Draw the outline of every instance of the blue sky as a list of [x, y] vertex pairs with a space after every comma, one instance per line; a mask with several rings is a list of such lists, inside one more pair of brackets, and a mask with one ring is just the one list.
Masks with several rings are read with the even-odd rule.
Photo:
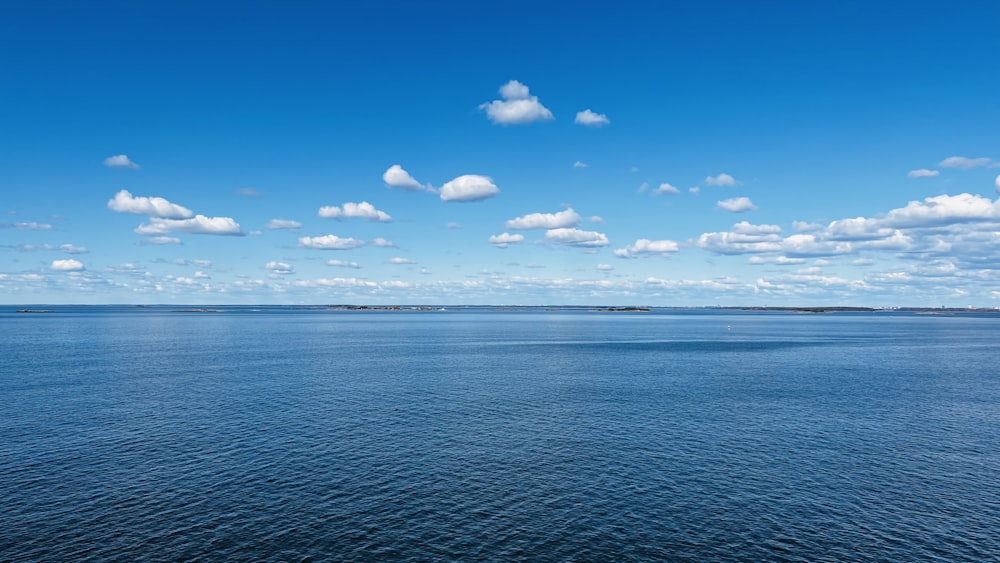
[[1000, 75], [991, 68], [1000, 49], [1000, 6], [994, 2], [913, 3], [873, 2], [802, 3], [512, 2], [497, 4], [454, 2], [375, 2], [361, 3], [25, 2], [6, 7], [0, 32], [0, 300], [7, 303], [392, 303], [738, 305], [1000, 306]]

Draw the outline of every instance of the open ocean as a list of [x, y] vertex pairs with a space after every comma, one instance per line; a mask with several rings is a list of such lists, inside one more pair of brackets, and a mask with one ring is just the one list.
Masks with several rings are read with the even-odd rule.
[[343, 560], [648, 561], [1000, 561], [1000, 314], [928, 315], [897, 312], [804, 314], [707, 310], [600, 313], [583, 310], [452, 308], [442, 311], [338, 311], [285, 307], [219, 307], [217, 312], [178, 312], [183, 307], [45, 307], [53, 313], [15, 314], [16, 306], [0, 309], [0, 561], [306, 561]]

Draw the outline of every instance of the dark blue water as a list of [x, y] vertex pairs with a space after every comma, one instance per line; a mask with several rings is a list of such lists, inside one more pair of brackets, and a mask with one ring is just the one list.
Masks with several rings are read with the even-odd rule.
[[225, 309], [219, 313], [178, 313], [166, 308], [69, 307], [47, 314], [0, 313], [0, 561], [165, 560], [441, 560], [624, 561], [631, 560], [916, 561], [998, 560], [1000, 551], [1000, 317], [987, 315], [839, 314], [742, 314], [711, 312], [595, 313], [564, 311], [329, 312], [286, 309]]

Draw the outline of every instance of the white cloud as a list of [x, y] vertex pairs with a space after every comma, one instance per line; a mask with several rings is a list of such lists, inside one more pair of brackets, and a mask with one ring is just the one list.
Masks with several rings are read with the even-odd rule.
[[138, 164], [130, 160], [128, 156], [124, 154], [110, 156], [104, 160], [103, 164], [108, 167], [120, 168], [139, 169], [140, 167]]
[[741, 222], [734, 224], [731, 230], [732, 232], [745, 235], [761, 235], [776, 234], [781, 232], [781, 228], [776, 225], [758, 225], [752, 224], [747, 221], [741, 221]]
[[337, 219], [360, 218], [371, 221], [382, 222], [392, 222], [391, 216], [384, 212], [377, 209], [367, 201], [363, 201], [359, 203], [350, 202], [344, 203], [342, 207], [334, 206], [324, 206], [319, 209], [318, 214], [320, 217]]
[[756, 210], [757, 208], [748, 197], [739, 197], [717, 201], [717, 208], [730, 212], [739, 213], [747, 211]]
[[610, 123], [610, 121], [606, 115], [596, 113], [589, 109], [585, 109], [585, 110], [577, 113], [575, 118], [574, 123], [590, 127], [601, 127]]
[[295, 230], [299, 229], [303, 226], [300, 222], [292, 220], [280, 219], [271, 219], [266, 223], [265, 228], [273, 230], [282, 229]]
[[383, 180], [387, 186], [413, 191], [434, 191], [431, 185], [423, 185], [415, 179], [405, 170], [399, 164], [394, 164], [387, 169], [383, 175]]
[[79, 247], [68, 243], [57, 246], [49, 244], [22, 244], [17, 246], [16, 249], [22, 252], [45, 251], [57, 251], [69, 254], [85, 254], [90, 252], [86, 247]]
[[655, 196], [656, 195], [669, 194], [675, 194], [679, 193], [679, 189], [672, 185], [668, 183], [663, 183], [653, 192]]
[[40, 223], [32, 221], [26, 222], [8, 223], [1, 225], [5, 228], [13, 228], [17, 230], [34, 231], [49, 231], [54, 229], [53, 225], [44, 223]]
[[934, 177], [939, 176], [940, 172], [936, 170], [924, 169], [916, 169], [910, 171], [907, 176], [910, 178], [915, 178]]
[[586, 220], [589, 222], [595, 224], [602, 224], [604, 223], [604, 219], [600, 216], [597, 215], [593, 215]]
[[463, 202], [483, 200], [495, 196], [500, 191], [489, 177], [478, 175], [462, 175], [446, 183], [441, 187], [440, 194], [440, 199], [444, 201], [450, 201]]
[[342, 238], [332, 234], [323, 236], [311, 237], [299, 237], [299, 245], [303, 247], [308, 248], [327, 250], [347, 250], [364, 246], [365, 242], [350, 238]]
[[194, 278], [197, 279], [211, 279], [210, 275], [204, 272], [200, 271], [196, 271], [194, 274]]
[[701, 188], [698, 186], [693, 186], [688, 189], [689, 193], [691, 193], [695, 195], [699, 195]]
[[588, 168], [587, 164], [581, 161], [575, 161], [573, 165], [573, 168]]
[[384, 262], [388, 264], [401, 265], [405, 265], [416, 264], [417, 262], [411, 259], [400, 257], [395, 257], [388, 259]]
[[610, 271], [614, 270], [614, 268], [611, 264], [601, 263], [596, 266], [597, 271]]
[[174, 204], [161, 197], [133, 197], [129, 191], [123, 189], [107, 202], [107, 207], [112, 210], [118, 212], [148, 215], [152, 217], [175, 219], [191, 218], [194, 214], [192, 211], [182, 206]]
[[147, 245], [182, 245], [182, 240], [178, 238], [174, 237], [164, 236], [154, 236], [143, 240], [140, 244]]
[[234, 219], [227, 217], [207, 217], [200, 214], [188, 219], [168, 219], [157, 217], [150, 217], [148, 224], [141, 225], [133, 231], [141, 235], [165, 235], [175, 231], [191, 234], [220, 235], [227, 236], [241, 236], [245, 235], [240, 226]]
[[331, 259], [326, 262], [330, 266], [347, 268], [360, 269], [360, 265], [356, 262]]
[[505, 232], [499, 235], [494, 235], [489, 237], [489, 243], [499, 248], [507, 248], [510, 244], [514, 244], [523, 242], [525, 238], [522, 234], [510, 234]]
[[278, 276], [289, 275], [295, 273], [293, 267], [287, 263], [275, 261], [266, 263], [265, 268], [269, 271], [271, 275]]
[[55, 260], [51, 262], [51, 269], [58, 271], [79, 271], [84, 269], [83, 265], [80, 261], [72, 259], [66, 259], [62, 260]]
[[614, 250], [614, 255], [624, 258], [633, 258], [641, 255], [660, 256], [668, 256], [678, 251], [679, 247], [677, 242], [670, 240], [660, 240], [638, 239], [631, 245]]
[[1000, 175], [998, 175], [995, 179], [994, 184], [995, 182], [995, 188], [998, 193], [1000, 193]]
[[377, 237], [369, 243], [373, 246], [385, 248], [395, 248], [398, 246], [393, 242], [381, 237]]
[[609, 241], [606, 235], [602, 233], [591, 231], [586, 231], [574, 228], [555, 228], [547, 231], [545, 235], [546, 240], [557, 244], [580, 247], [591, 248], [605, 246], [609, 245]]
[[878, 220], [878, 226], [885, 226], [894, 228], [923, 227], [934, 226], [980, 220], [1000, 220], [1000, 200], [994, 201], [978, 195], [963, 193], [954, 196], [944, 195], [925, 198], [923, 202], [911, 201], [904, 207], [891, 210], [883, 219]]
[[947, 168], [972, 169], [979, 167], [993, 167], [1000, 166], [1000, 163], [989, 158], [982, 157], [978, 158], [970, 158], [959, 156], [953, 156], [940, 161], [939, 166]]
[[751, 256], [747, 263], [758, 265], [765, 264], [788, 265], [800, 265], [807, 261], [803, 258], [791, 258], [784, 256], [765, 257], [757, 256]]
[[515, 230], [542, 229], [553, 229], [557, 228], [577, 226], [582, 218], [571, 207], [562, 211], [555, 213], [533, 213], [519, 217], [506, 221], [505, 228]]
[[725, 173], [722, 173], [717, 176], [709, 176], [705, 178], [705, 184], [709, 186], [731, 187], [737, 185], [738, 183], [733, 176]]
[[235, 190], [237, 194], [247, 197], [259, 197], [262, 195], [260, 191], [255, 188], [249, 187], [246, 187]]
[[512, 80], [500, 88], [500, 94], [504, 99], [480, 104], [479, 109], [485, 111], [488, 117], [493, 123], [505, 125], [516, 124], [523, 124], [554, 119], [553, 113], [540, 103], [537, 96], [531, 96], [527, 86], [515, 80]]

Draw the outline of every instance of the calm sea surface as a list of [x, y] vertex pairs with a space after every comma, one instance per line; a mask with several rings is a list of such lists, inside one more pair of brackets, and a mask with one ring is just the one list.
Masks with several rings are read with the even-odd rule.
[[602, 313], [566, 310], [355, 312], [273, 308], [226, 308], [214, 313], [182, 313], [167, 307], [57, 307], [49, 314], [18, 314], [12, 306], [0, 311], [0, 561], [126, 561], [516, 560], [549, 561], [708, 560], [729, 561], [972, 561], [1000, 559], [1000, 315], [812, 314], [673, 311]]

